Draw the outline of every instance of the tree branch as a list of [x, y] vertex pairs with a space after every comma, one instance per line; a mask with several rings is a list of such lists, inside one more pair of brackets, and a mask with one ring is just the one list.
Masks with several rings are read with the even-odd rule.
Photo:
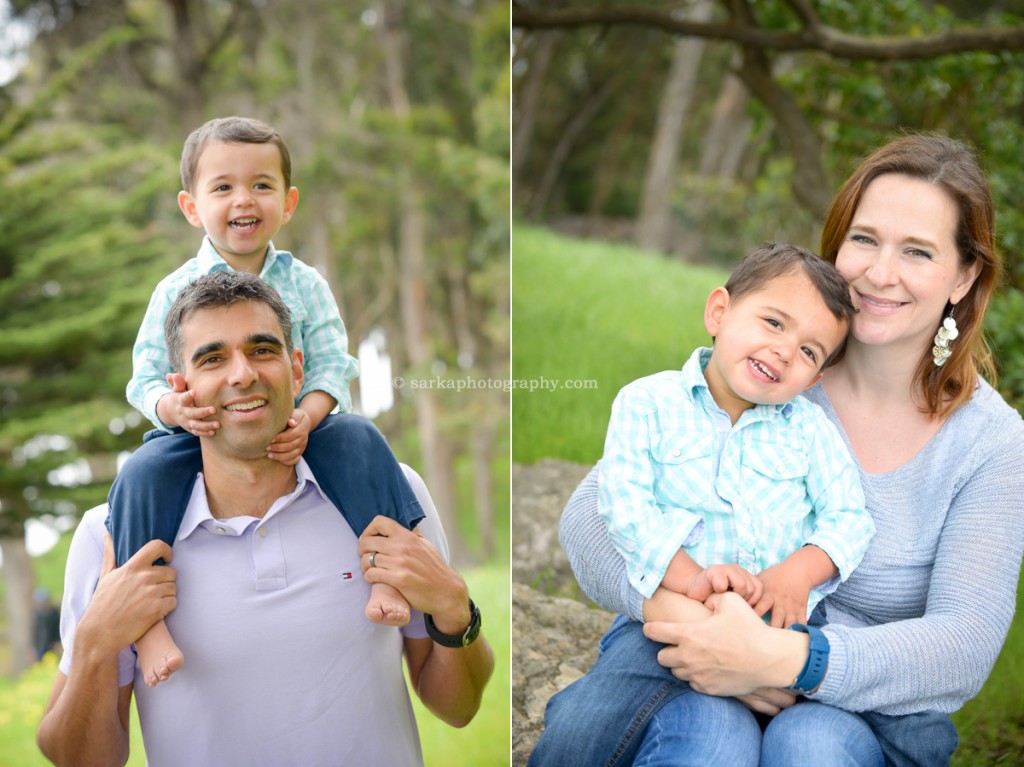
[[774, 31], [734, 22], [690, 22], [675, 11], [626, 7], [611, 7], [555, 10], [538, 10], [514, 3], [512, 9], [512, 27], [536, 29], [575, 28], [591, 26], [630, 25], [660, 29], [674, 35], [691, 36], [733, 42], [755, 48], [780, 52], [820, 51], [836, 58], [877, 61], [926, 59], [945, 54], [979, 51], [995, 52], [1024, 50], [1024, 25], [1012, 27], [982, 27], [922, 35], [889, 35], [867, 36], [849, 34], [820, 22], [809, 5], [801, 0], [788, 0], [788, 4], [805, 25], [799, 31]]

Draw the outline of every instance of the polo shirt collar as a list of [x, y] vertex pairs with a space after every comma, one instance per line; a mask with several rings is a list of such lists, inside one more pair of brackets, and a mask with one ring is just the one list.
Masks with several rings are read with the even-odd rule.
[[[223, 520], [216, 520], [210, 511], [203, 474], [199, 471], [175, 540], [185, 540], [202, 525], [211, 526], [218, 523], [232, 526], [232, 520], [245, 520], [246, 527], [253, 522], [254, 517], [242, 517]], [[264, 517], [259, 522], [265, 521], [286, 508], [307, 492], [316, 492], [326, 500], [326, 496], [303, 458], [296, 465], [297, 487], [289, 494], [278, 499]]]

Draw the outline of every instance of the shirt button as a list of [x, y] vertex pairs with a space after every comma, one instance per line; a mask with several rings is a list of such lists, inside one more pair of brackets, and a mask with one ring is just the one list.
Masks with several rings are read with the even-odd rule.
[[258, 530], [258, 533], [261, 538], [265, 538], [267, 534], [267, 532], [266, 528], [261, 526]]
[[678, 457], [682, 454], [680, 449], [676, 449], [671, 452], [672, 457]]
[[221, 527], [217, 527], [216, 529], [216, 533], [220, 534], [224, 534], [226, 532], [225, 528]]

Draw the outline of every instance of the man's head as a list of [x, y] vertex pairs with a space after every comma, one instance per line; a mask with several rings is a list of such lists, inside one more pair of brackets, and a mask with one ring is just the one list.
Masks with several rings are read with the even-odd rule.
[[213, 416], [222, 426], [209, 442], [215, 449], [230, 450], [232, 455], [243, 457], [265, 457], [266, 446], [286, 425], [303, 382], [301, 351], [293, 350], [290, 313], [276, 291], [256, 276], [247, 273], [221, 270], [202, 277], [187, 286], [180, 292], [165, 318], [165, 336], [172, 367], [183, 375], [189, 388], [194, 391], [196, 406], [213, 406], [218, 410]]
[[723, 288], [718, 288], [709, 295], [705, 311], [705, 327], [716, 340], [712, 357], [705, 374], [716, 400], [722, 405], [719, 395], [736, 403], [759, 404], [781, 404], [790, 400], [819, 379], [822, 371], [840, 358], [851, 319], [855, 312], [848, 286], [832, 265], [805, 249], [783, 244], [768, 244], [757, 249], [744, 259]]
[[270, 240], [291, 217], [298, 203], [298, 190], [291, 186], [291, 163], [288, 151], [279, 134], [267, 124], [247, 118], [229, 117], [212, 120], [193, 132], [185, 142], [181, 163], [182, 189], [178, 196], [179, 207], [190, 224], [206, 232], [217, 251], [236, 269], [255, 271], [261, 264]]

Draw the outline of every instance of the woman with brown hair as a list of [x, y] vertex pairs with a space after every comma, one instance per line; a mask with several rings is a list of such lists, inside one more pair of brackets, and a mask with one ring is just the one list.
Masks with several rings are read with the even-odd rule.
[[[621, 613], [601, 642], [601, 654], [591, 673], [551, 698], [544, 732], [530, 765], [670, 764], [675, 765], [947, 765], [958, 739], [949, 715], [978, 693], [996, 660], [1012, 618], [1024, 539], [1024, 478], [1020, 456], [1024, 423], [984, 379], [993, 377], [992, 357], [982, 335], [983, 318], [1001, 272], [987, 181], [974, 154], [956, 140], [909, 134], [878, 149], [856, 169], [838, 193], [824, 223], [820, 251], [850, 283], [857, 309], [844, 358], [805, 394], [838, 426], [856, 462], [877, 532], [860, 567], [819, 607], [802, 631], [770, 628], [735, 593], [711, 596], [712, 616], [688, 623], [642, 623], [644, 601], [628, 584], [623, 564], [597, 515], [598, 469], [585, 479], [565, 509], [560, 536], [582, 586], [598, 604]], [[637, 665], [651, 672], [627, 688], [623, 679], [638, 680]]]

